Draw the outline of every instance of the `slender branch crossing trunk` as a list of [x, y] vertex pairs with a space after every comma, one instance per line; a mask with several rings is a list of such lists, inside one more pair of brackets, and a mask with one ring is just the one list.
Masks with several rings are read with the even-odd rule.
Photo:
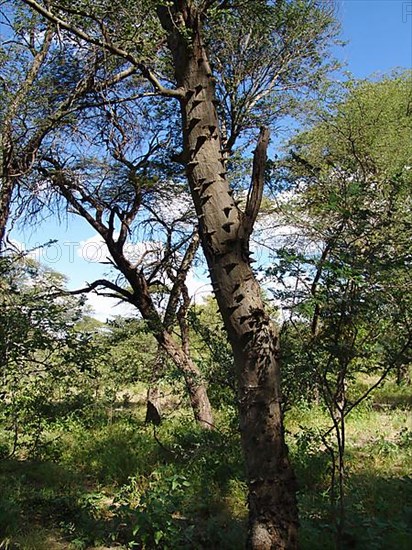
[[[181, 101], [184, 156], [187, 176], [198, 218], [201, 240], [216, 296], [234, 354], [238, 380], [240, 425], [248, 476], [249, 492], [249, 526], [248, 547], [256, 550], [297, 548], [297, 509], [295, 495], [295, 481], [285, 444], [280, 399], [280, 380], [277, 333], [264, 308], [259, 287], [250, 265], [249, 238], [260, 202], [261, 190], [257, 184], [252, 188], [245, 212], [241, 212], [235, 203], [227, 180], [216, 106], [213, 80], [206, 52], [201, 39], [201, 26], [195, 8], [186, 7], [178, 16], [184, 19], [185, 29], [190, 29], [191, 39], [177, 29], [181, 19], [170, 20], [168, 13], [159, 11], [162, 24], [168, 32], [169, 45], [174, 59], [176, 79], [179, 87], [185, 90], [185, 96]], [[259, 148], [255, 154], [256, 170], [261, 172], [265, 162], [268, 133], [263, 130]]]

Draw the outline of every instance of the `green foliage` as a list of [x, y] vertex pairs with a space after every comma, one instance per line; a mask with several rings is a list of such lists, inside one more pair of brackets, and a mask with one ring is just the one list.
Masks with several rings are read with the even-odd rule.
[[[374, 81], [345, 84], [338, 102], [316, 108], [313, 126], [292, 140], [290, 156], [278, 163], [279, 186], [276, 210], [283, 224], [292, 228], [291, 237], [275, 255], [274, 265], [267, 274], [277, 279], [276, 297], [289, 312], [282, 334], [284, 394], [289, 403], [301, 399], [324, 404], [330, 416], [330, 428], [316, 434], [308, 432], [303, 439], [299, 435], [297, 467], [306, 476], [304, 456], [309, 457], [312, 472], [316, 473], [324, 458], [330, 466], [330, 515], [336, 523], [336, 538], [339, 544], [349, 544], [351, 526], [345, 524], [344, 503], [351, 505], [350, 491], [346, 483], [345, 463], [348, 459], [346, 441], [348, 414], [371, 414], [366, 402], [359, 412], [355, 409], [384, 378], [406, 370], [412, 359], [412, 283], [409, 275], [412, 253], [411, 182], [411, 153], [405, 143], [412, 139], [412, 120], [410, 110], [410, 71]], [[399, 450], [398, 442], [383, 440], [373, 448], [375, 454], [383, 454], [388, 458]], [[360, 389], [358, 382], [361, 373], [370, 377], [371, 384]], [[336, 437], [324, 439], [325, 433]], [[313, 455], [313, 443], [318, 450]]]
[[128, 547], [158, 548], [176, 548], [181, 542], [183, 537], [189, 544], [194, 527], [190, 525], [185, 529], [179, 526], [174, 516], [190, 483], [183, 475], [175, 474], [166, 478], [164, 474], [153, 471], [149, 478], [141, 479], [131, 478], [128, 485], [114, 502], [116, 513], [120, 515], [122, 521], [131, 528], [132, 540], [129, 541]]
[[411, 361], [411, 283], [408, 275], [412, 240], [410, 151], [406, 145], [412, 137], [412, 120], [409, 110], [409, 71], [374, 82], [349, 83], [340, 102], [329, 110], [321, 111], [313, 128], [298, 135], [292, 143], [295, 151], [280, 173], [296, 184], [291, 199], [279, 208], [284, 221], [295, 226], [295, 246], [286, 246], [278, 251], [276, 261], [268, 273], [279, 280], [296, 282], [293, 288], [288, 284], [274, 291], [286, 306], [291, 306], [291, 321], [284, 332], [286, 372], [290, 386], [294, 387], [294, 375], [299, 374], [297, 391], [306, 390], [304, 380], [308, 380], [307, 391], [311, 392], [324, 381], [343, 372], [347, 383], [356, 372], [383, 372], [386, 368], [394, 370]]
[[188, 314], [188, 318], [192, 331], [192, 340], [196, 358], [207, 380], [208, 392], [212, 405], [217, 409], [228, 408], [233, 408], [235, 402], [236, 388], [235, 383], [236, 377], [233, 356], [218, 310], [215, 299], [209, 298], [200, 306], [193, 307]]
[[123, 319], [118, 318], [109, 321], [100, 337], [106, 348], [106, 354], [105, 359], [108, 364], [108, 368], [109, 376], [116, 379], [118, 385], [123, 385], [140, 381], [149, 382], [153, 376], [153, 368], [157, 357], [158, 347], [156, 342], [149, 330], [146, 323], [140, 320], [129, 318]]
[[[371, 407], [363, 409], [362, 414], [350, 416], [347, 423], [347, 473], [345, 478], [346, 500], [346, 527], [341, 543], [343, 547], [380, 548], [392, 547], [408, 549], [409, 526], [411, 510], [409, 504], [412, 488], [408, 473], [412, 458], [411, 449], [407, 442], [410, 432], [407, 427], [410, 410], [395, 409], [390, 412], [375, 411]], [[318, 437], [328, 425], [327, 414], [318, 406], [307, 406], [291, 410], [287, 416], [287, 428], [294, 434], [290, 441], [290, 447], [298, 478], [301, 527], [300, 546], [305, 549], [313, 548], [314, 542], [321, 548], [336, 549], [334, 537], [335, 516], [330, 507], [329, 459], [323, 437]], [[374, 409], [383, 404], [378, 397], [374, 397]], [[391, 384], [392, 388], [397, 392], [396, 384]], [[328, 444], [334, 444], [332, 437]]]
[[211, 8], [206, 27], [206, 39], [216, 80], [218, 96], [221, 102], [219, 109], [228, 131], [229, 145], [241, 134], [247, 138], [251, 128], [272, 124], [285, 114], [294, 114], [298, 101], [297, 89], [316, 92], [331, 66], [329, 48], [336, 36], [338, 30], [333, 3], [319, 2], [315, 0], [294, 0], [278, 2], [256, 0], [245, 3], [229, 5], [226, 9]]
[[[245, 474], [233, 405], [235, 398], [233, 359], [212, 302], [191, 311], [191, 345], [209, 385], [213, 402], [220, 411], [216, 431], [201, 431], [185, 420], [182, 407], [156, 429], [143, 424], [146, 387], [132, 387], [138, 381], [150, 382], [157, 349], [143, 321], [118, 319], [105, 327], [95, 327], [82, 317], [82, 302], [53, 292], [64, 281], [24, 258], [1, 258], [0, 360], [3, 398], [0, 408], [0, 477], [6, 490], [0, 493], [0, 547], [50, 547], [37, 524], [63, 537], [75, 548], [114, 544], [140, 548], [240, 548], [245, 538]], [[297, 192], [287, 206], [286, 220], [299, 221], [305, 247], [289, 246], [279, 254], [271, 275], [298, 280], [295, 293], [278, 293], [291, 306], [292, 317], [283, 335], [285, 381], [290, 403], [300, 403], [290, 410], [290, 443], [299, 478], [303, 529], [302, 548], [332, 547], [334, 520], [326, 476], [332, 443], [322, 435], [325, 411], [308, 405], [308, 392], [321, 390], [330, 409], [337, 403], [345, 413], [362, 393], [358, 373], [374, 374], [410, 361], [411, 290], [409, 272], [411, 254], [410, 163], [410, 113], [406, 74], [371, 84], [349, 85], [343, 101], [323, 111], [314, 128], [298, 136], [293, 145], [296, 155], [281, 165], [282, 186], [294, 181]], [[158, 1], [47, 2], [47, 6], [93, 37], [129, 51], [120, 59], [58, 29], [41, 69], [12, 117], [13, 141], [20, 160], [27, 157], [24, 147], [35, 139], [35, 152], [47, 152], [38, 162], [28, 154], [38, 174], [29, 173], [25, 180], [39, 205], [57, 191], [44, 174], [60, 163], [76, 181], [72, 197], [82, 196], [81, 208], [95, 209], [95, 221], [117, 215], [120, 221], [143, 203], [149, 214], [136, 217], [140, 239], [162, 225], [170, 250], [176, 246], [167, 223], [157, 217], [158, 205], [170, 200], [170, 154], [180, 148], [178, 105], [153, 96], [153, 87], [139, 73], [111, 88], [108, 83], [131, 59], [143, 76], [150, 67], [166, 87], [177, 84], [172, 59], [157, 14]], [[318, 91], [327, 67], [323, 60], [336, 29], [330, 3], [314, 0], [255, 1], [229, 4], [224, 11], [212, 3], [202, 22], [216, 86], [223, 144], [230, 152], [240, 135], [244, 144], [260, 124], [271, 124], [296, 108], [297, 90]], [[396, 414], [375, 413], [370, 403], [352, 416], [350, 429], [368, 433], [347, 444], [349, 465], [346, 483], [348, 498], [347, 546], [407, 548], [409, 537], [407, 496], [409, 492], [410, 431], [395, 425]], [[2, 87], [2, 118], [25, 80], [47, 25], [13, 1], [13, 38], [1, 51]], [[173, 24], [187, 45], [193, 39], [178, 16], [179, 2], [159, 3], [174, 15]], [[229, 170], [240, 189], [244, 172], [242, 144]], [[383, 417], [392, 429], [377, 436], [365, 423]], [[176, 390], [176, 371], [165, 366], [163, 381], [171, 392]], [[158, 296], [165, 286], [155, 265], [150, 282]], [[190, 217], [185, 211], [178, 223], [179, 243], [184, 239]], [[174, 170], [174, 184], [182, 197], [181, 172]], [[407, 402], [395, 387], [393, 406]], [[75, 95], [82, 83], [88, 83], [83, 94]], [[34, 35], [36, 48], [26, 42]], [[37, 531], [38, 542], [28, 538]], [[83, 151], [85, 135], [89, 148]]]
[[2, 390], [2, 400], [0, 406], [0, 415], [4, 438], [3, 451], [9, 446], [8, 452], [14, 454], [18, 447], [24, 447], [28, 452], [37, 453], [46, 442], [42, 441], [47, 423], [71, 414], [81, 405], [92, 403], [97, 364], [96, 349], [91, 343], [89, 334], [77, 332], [74, 327], [81, 314], [82, 302], [77, 299], [56, 294], [55, 289], [63, 283], [60, 275], [40, 268], [34, 261], [18, 255], [1, 257], [1, 278], [0, 283], [2, 290], [0, 314], [0, 347]]

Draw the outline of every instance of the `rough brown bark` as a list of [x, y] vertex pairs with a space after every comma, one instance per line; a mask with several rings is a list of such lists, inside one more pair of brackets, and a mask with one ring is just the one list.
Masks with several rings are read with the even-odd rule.
[[[259, 287], [250, 265], [249, 237], [259, 208], [261, 198], [268, 132], [263, 129], [254, 159], [253, 179], [245, 211], [241, 212], [235, 203], [227, 180], [218, 120], [212, 75], [201, 37], [201, 24], [195, 6], [184, 2], [184, 7], [172, 21], [166, 12], [159, 12], [163, 26], [168, 32], [169, 45], [174, 59], [177, 86], [185, 91], [184, 99], [180, 99], [186, 172], [198, 218], [203, 250], [207, 261], [215, 293], [233, 351], [238, 375], [240, 427], [247, 468], [249, 489], [249, 526], [248, 547], [255, 550], [297, 548], [297, 512], [294, 477], [284, 440], [283, 423], [280, 401], [280, 377], [278, 357], [278, 337], [275, 329], [264, 309]], [[186, 36], [189, 28], [191, 41]]]
[[[101, 42], [65, 23], [32, 0], [24, 1], [52, 21], [70, 30], [84, 40], [97, 44], [137, 65], [142, 74], [151, 82], [159, 94], [178, 99], [181, 105], [183, 140], [183, 154], [178, 156], [184, 162], [193, 200], [198, 217], [202, 246], [208, 265], [217, 299], [233, 350], [238, 374], [240, 421], [249, 482], [249, 530], [248, 547], [255, 549], [284, 548], [293, 549], [297, 547], [297, 513], [293, 473], [287, 456], [280, 403], [280, 377], [278, 360], [276, 331], [265, 311], [260, 295], [260, 290], [250, 265], [249, 237], [258, 211], [262, 192], [264, 165], [268, 136], [267, 131], [263, 130], [255, 156], [254, 175], [245, 211], [241, 212], [234, 201], [226, 176], [225, 159], [219, 127], [212, 74], [201, 36], [201, 11], [213, 2], [205, 1], [177, 0], [158, 6], [158, 15], [167, 34], [169, 47], [173, 57], [177, 86], [175, 90], [165, 89], [147, 67], [142, 67], [134, 58], [107, 41]], [[168, 333], [158, 331], [158, 341], [191, 376], [192, 364], [185, 364], [185, 357]], [[150, 320], [151, 312], [146, 295], [139, 295], [143, 312], [148, 305]], [[129, 269], [127, 264], [122, 272], [126, 275]], [[157, 320], [152, 318], [154, 330]]]

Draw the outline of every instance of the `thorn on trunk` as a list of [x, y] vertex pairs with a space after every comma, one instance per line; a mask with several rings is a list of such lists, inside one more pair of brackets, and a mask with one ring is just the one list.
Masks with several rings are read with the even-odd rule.
[[198, 151], [203, 144], [207, 141], [207, 136], [202, 135], [198, 137], [196, 143], [196, 150]]
[[232, 209], [232, 207], [225, 207], [223, 210], [226, 217], [228, 218]]
[[184, 152], [179, 152], [181, 153], [173, 154], [171, 156], [171, 161], [174, 162], [181, 164], [186, 164], [186, 156]]
[[204, 193], [208, 187], [209, 188], [214, 182], [214, 180], [210, 181], [207, 181], [202, 185], [201, 192]]
[[212, 198], [212, 195], [208, 194], [210, 195], [203, 196], [200, 200], [200, 205], [203, 206]]
[[229, 234], [231, 229], [230, 229], [233, 224], [234, 226], [234, 222], [227, 222], [222, 225], [222, 229]]
[[227, 274], [228, 274], [239, 264], [235, 263], [231, 263], [226, 265], [225, 264], [224, 268]]
[[191, 107], [190, 112], [192, 111], [203, 102], [205, 101], [201, 99], [196, 99], [194, 100], [193, 101]]
[[236, 304], [238, 305], [232, 306], [227, 308], [227, 310], [229, 313], [229, 315], [232, 315], [240, 306], [240, 304]]
[[201, 120], [201, 119], [197, 117], [192, 117], [190, 121], [188, 127], [188, 131], [191, 132], [194, 128]]

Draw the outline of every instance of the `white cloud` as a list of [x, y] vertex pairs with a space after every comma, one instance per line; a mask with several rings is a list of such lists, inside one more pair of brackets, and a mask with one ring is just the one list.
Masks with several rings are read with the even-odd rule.
[[204, 299], [212, 294], [212, 286], [208, 277], [202, 276], [192, 270], [190, 270], [187, 277], [186, 284], [188, 288], [189, 295], [192, 299], [192, 303], [201, 304], [204, 300]]
[[[124, 248], [125, 257], [133, 263], [138, 264], [142, 263], [149, 265], [158, 259], [163, 249], [163, 244], [159, 241], [144, 241], [136, 243], [126, 242]], [[80, 242], [76, 253], [84, 260], [90, 263], [95, 263], [106, 262], [110, 257], [109, 251], [103, 239], [100, 235], [96, 234], [86, 240]]]
[[84, 260], [90, 263], [96, 263], [106, 261], [110, 256], [109, 252], [101, 236], [96, 234], [84, 241], [80, 241], [77, 251], [78, 256]]
[[92, 309], [91, 316], [103, 322], [116, 316], [129, 317], [137, 315], [137, 309], [131, 305], [113, 298], [102, 296], [93, 292], [88, 294], [87, 299], [87, 305]]

